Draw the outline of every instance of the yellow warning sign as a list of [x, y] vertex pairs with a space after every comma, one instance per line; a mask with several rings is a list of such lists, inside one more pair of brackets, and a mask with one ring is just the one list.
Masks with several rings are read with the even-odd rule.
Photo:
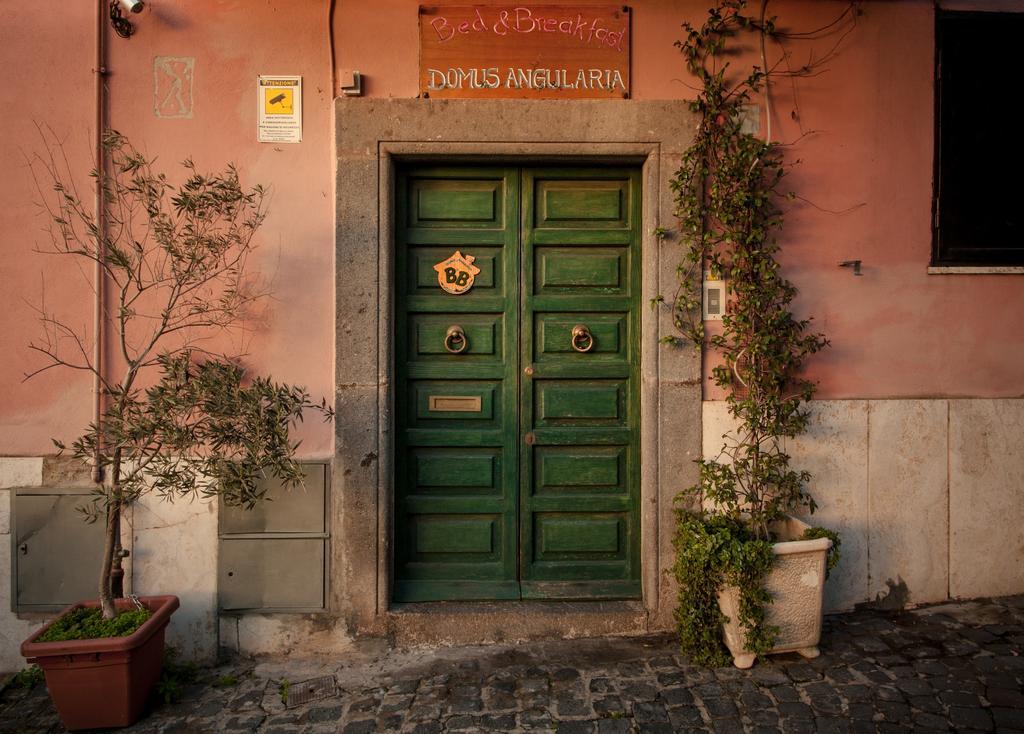
[[258, 138], [259, 142], [278, 143], [300, 143], [302, 138], [302, 76], [281, 76], [259, 75], [258, 80], [257, 110], [258, 114]]
[[294, 91], [290, 88], [282, 88], [266, 87], [263, 89], [264, 95], [264, 110], [266, 115], [294, 115]]

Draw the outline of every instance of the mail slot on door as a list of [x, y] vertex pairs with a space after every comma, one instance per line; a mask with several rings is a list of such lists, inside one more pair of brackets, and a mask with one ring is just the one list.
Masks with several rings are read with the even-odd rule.
[[435, 395], [429, 397], [428, 409], [431, 411], [442, 412], [482, 412], [482, 398], [479, 396], [447, 396]]

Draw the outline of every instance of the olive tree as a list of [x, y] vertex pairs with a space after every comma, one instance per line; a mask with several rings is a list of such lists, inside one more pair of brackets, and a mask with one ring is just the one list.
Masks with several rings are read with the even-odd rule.
[[309, 408], [330, 420], [334, 414], [324, 401], [314, 402], [305, 388], [277, 383], [267, 376], [249, 377], [237, 358], [217, 351], [215, 345], [230, 342], [225, 333], [239, 330], [250, 307], [268, 293], [245, 268], [265, 215], [263, 187], [243, 188], [234, 165], [214, 174], [202, 174], [190, 160], [184, 161], [184, 181], [174, 184], [122, 135], [112, 130], [103, 136], [108, 168], [90, 172], [103, 191], [103, 227], [79, 194], [61, 144], [53, 143], [31, 163], [51, 242], [43, 251], [96, 264], [109, 291], [104, 316], [117, 356], [109, 365], [96, 364], [85, 334], [54, 313], [39, 309], [44, 335], [29, 346], [46, 360], [25, 378], [56, 368], [84, 371], [97, 377], [104, 397], [101, 417], [67, 447], [55, 439], [56, 447], [98, 467], [104, 477], [83, 509], [89, 520], [105, 522], [105, 542], [98, 594], [104, 617], [115, 616], [112, 567], [119, 567], [119, 529], [123, 509], [151, 491], [166, 499], [222, 496], [228, 504], [252, 507], [265, 493], [264, 477], [275, 477], [290, 486], [302, 481], [291, 430]]

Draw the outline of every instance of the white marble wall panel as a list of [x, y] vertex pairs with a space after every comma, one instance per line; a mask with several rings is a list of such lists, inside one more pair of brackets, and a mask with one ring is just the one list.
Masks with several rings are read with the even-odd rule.
[[11, 516], [12, 494], [10, 490], [0, 489], [0, 536], [8, 536], [11, 532]]
[[0, 488], [14, 488], [34, 486], [42, 485], [43, 463], [42, 457], [0, 457]]
[[895, 593], [891, 601], [903, 604], [916, 604], [946, 599], [948, 592], [948, 403], [943, 400], [879, 400], [869, 402], [869, 429], [868, 519], [869, 531], [869, 599], [881, 599]]
[[825, 611], [844, 611], [865, 600], [868, 593], [869, 530], [868, 525], [868, 401], [814, 401], [811, 406], [811, 420], [807, 433], [786, 442], [785, 449], [791, 456], [791, 464], [796, 470], [808, 470], [812, 476], [808, 489], [818, 506], [816, 513], [807, 519], [810, 524], [838, 531], [841, 541], [841, 557], [838, 567], [833, 570], [825, 587]]
[[[810, 471], [812, 478], [808, 490], [819, 506], [817, 512], [808, 519], [810, 523], [839, 531], [842, 543], [842, 559], [826, 585], [825, 607], [827, 611], [843, 611], [866, 599], [868, 590], [868, 546], [867, 501], [868, 443], [867, 439], [868, 401], [814, 401], [811, 406], [811, 422], [805, 435], [786, 441], [784, 448], [790, 455], [793, 469]], [[717, 457], [724, 442], [722, 436], [732, 430], [735, 423], [723, 401], [704, 401], [703, 406], [703, 451], [705, 457]]]
[[245, 656], [272, 654], [300, 655], [304, 656], [317, 655], [329, 651], [333, 654], [343, 652], [352, 647], [352, 639], [345, 629], [344, 622], [336, 617], [327, 617], [321, 614], [255, 614], [223, 615], [219, 619], [221, 646]]
[[131, 585], [133, 592], [139, 595], [173, 594], [179, 597], [182, 606], [172, 617], [167, 636], [167, 642], [178, 649], [184, 659], [200, 662], [214, 662], [217, 652], [217, 565], [218, 543], [216, 502], [206, 500], [165, 502], [151, 494], [136, 504], [131, 517], [132, 543]]
[[953, 597], [997, 596], [1024, 592], [1024, 400], [989, 400], [951, 400], [950, 407], [950, 593]]

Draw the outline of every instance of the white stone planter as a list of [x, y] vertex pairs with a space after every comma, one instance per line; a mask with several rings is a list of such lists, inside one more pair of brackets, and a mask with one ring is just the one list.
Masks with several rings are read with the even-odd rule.
[[[775, 646], [768, 653], [778, 653], [795, 651], [807, 658], [817, 657], [822, 624], [823, 606], [823, 592], [826, 570], [827, 553], [833, 544], [830, 539], [797, 540], [809, 526], [796, 518], [791, 518], [773, 528], [777, 538], [787, 539], [774, 544], [775, 562], [766, 579], [766, 588], [774, 601], [767, 608], [766, 624], [779, 627]], [[731, 620], [724, 625], [724, 639], [736, 667], [743, 669], [751, 667], [756, 656], [745, 648], [745, 629], [738, 623], [739, 611], [739, 590], [735, 587], [725, 587], [719, 592], [718, 599], [721, 610]]]

